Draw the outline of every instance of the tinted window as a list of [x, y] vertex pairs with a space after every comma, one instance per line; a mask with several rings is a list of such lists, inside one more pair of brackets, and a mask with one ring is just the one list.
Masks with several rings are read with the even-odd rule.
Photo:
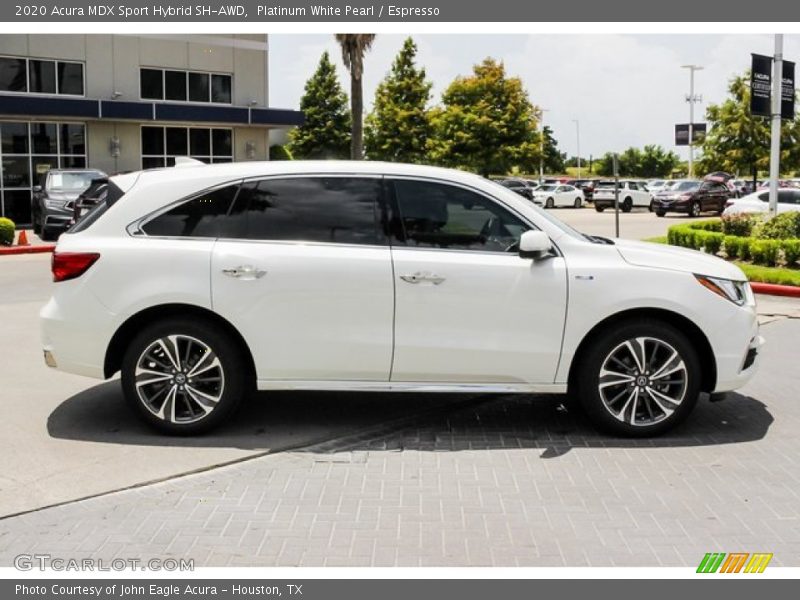
[[188, 77], [189, 83], [189, 101], [209, 102], [209, 78], [208, 74], [200, 73], [189, 73]]
[[156, 236], [201, 237], [218, 237], [222, 224], [235, 197], [239, 184], [219, 188], [201, 195], [179, 205], [151, 220], [141, 227], [146, 234]]
[[399, 242], [409, 246], [499, 252], [515, 250], [521, 233], [530, 228], [511, 213], [485, 197], [465, 189], [444, 184], [409, 180], [398, 180], [393, 183], [402, 226], [396, 234]]
[[29, 60], [29, 84], [31, 92], [56, 94], [56, 66], [54, 61]]
[[165, 71], [165, 98], [168, 100], [186, 101], [187, 97], [187, 76], [185, 72], [181, 71]]
[[79, 95], [84, 95], [83, 82], [83, 65], [79, 63], [66, 63], [58, 62], [58, 90], [60, 94]]
[[163, 84], [162, 71], [153, 69], [141, 69], [140, 74], [141, 98], [146, 99], [163, 99]]
[[211, 101], [221, 103], [231, 103], [231, 77], [227, 75], [211, 75]]
[[268, 179], [244, 184], [226, 225], [226, 236], [259, 240], [300, 241], [357, 244], [378, 244], [384, 242], [378, 231], [376, 213], [377, 205], [381, 192], [381, 180], [337, 177], [307, 177], [309, 178]]
[[5, 58], [0, 58], [0, 91], [4, 91], [23, 92], [27, 91], [26, 62], [24, 59]]

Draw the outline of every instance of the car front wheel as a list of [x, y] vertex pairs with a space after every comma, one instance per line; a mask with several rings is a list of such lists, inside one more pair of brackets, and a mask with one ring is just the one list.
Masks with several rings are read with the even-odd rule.
[[577, 391], [580, 402], [590, 420], [600, 429], [619, 435], [631, 437], [644, 437], [662, 434], [680, 423], [689, 415], [696, 404], [700, 389], [700, 362], [694, 347], [684, 334], [674, 327], [663, 322], [654, 320], [636, 320], [608, 330], [594, 341], [581, 362], [581, 370], [576, 377]]
[[180, 435], [203, 433], [217, 426], [229, 416], [239, 404], [247, 389], [248, 375], [242, 365], [247, 364], [237, 344], [220, 328], [210, 323], [185, 319], [170, 319], [148, 326], [131, 342], [124, 356], [121, 370], [122, 386], [126, 399], [146, 422], [161, 432]]

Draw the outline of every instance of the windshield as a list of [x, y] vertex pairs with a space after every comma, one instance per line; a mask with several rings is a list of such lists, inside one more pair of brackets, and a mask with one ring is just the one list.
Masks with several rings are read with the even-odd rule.
[[103, 176], [99, 172], [93, 171], [87, 171], [85, 172], [55, 172], [51, 173], [47, 180], [47, 189], [59, 191], [82, 191], [89, 187], [93, 179]]
[[557, 186], [555, 185], [549, 184], [545, 184], [543, 185], [538, 187], [536, 191], [542, 191], [546, 192], [555, 190]]
[[680, 192], [691, 191], [695, 190], [699, 188], [699, 182], [691, 182], [685, 181], [687, 182], [680, 182], [672, 186], [671, 186], [670, 190]]

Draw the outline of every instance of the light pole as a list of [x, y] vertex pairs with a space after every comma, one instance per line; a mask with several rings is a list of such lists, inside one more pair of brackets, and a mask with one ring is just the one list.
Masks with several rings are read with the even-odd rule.
[[769, 214], [774, 217], [777, 213], [778, 187], [780, 172], [780, 151], [781, 129], [781, 103], [783, 72], [783, 34], [775, 34], [774, 43], [774, 52], [772, 82], [771, 117], [770, 176], [768, 197], [769, 201]]
[[540, 146], [540, 154], [539, 177], [539, 182], [540, 186], [543, 182], [544, 166], [544, 144], [545, 140], [544, 119], [544, 113], [549, 111], [549, 109], [539, 107], [537, 112], [540, 120], [541, 131]]
[[577, 178], [580, 179], [581, 177], [581, 165], [580, 142], [580, 123], [578, 119], [573, 119], [573, 121], [576, 125], [577, 149]]
[[689, 104], [690, 111], [689, 128], [689, 141], [688, 139], [689, 151], [688, 178], [693, 178], [693, 136], [694, 114], [694, 104], [702, 101], [702, 96], [694, 94], [694, 77], [695, 71], [704, 70], [702, 66], [690, 64], [691, 65], [684, 65], [680, 68], [688, 69], [690, 73], [690, 87], [689, 94], [684, 97]]

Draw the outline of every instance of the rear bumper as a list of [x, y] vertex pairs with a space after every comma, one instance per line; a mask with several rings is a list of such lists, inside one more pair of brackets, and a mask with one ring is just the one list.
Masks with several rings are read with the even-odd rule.
[[[65, 372], [101, 379], [104, 379], [104, 366], [106, 349], [110, 337], [108, 333], [111, 329], [111, 315], [90, 293], [82, 293], [80, 304], [74, 294], [60, 294], [58, 301], [53, 297], [40, 311], [40, 322], [41, 340], [45, 363], [49, 366]], [[69, 285], [74, 282], [64, 282], [57, 285]]]

